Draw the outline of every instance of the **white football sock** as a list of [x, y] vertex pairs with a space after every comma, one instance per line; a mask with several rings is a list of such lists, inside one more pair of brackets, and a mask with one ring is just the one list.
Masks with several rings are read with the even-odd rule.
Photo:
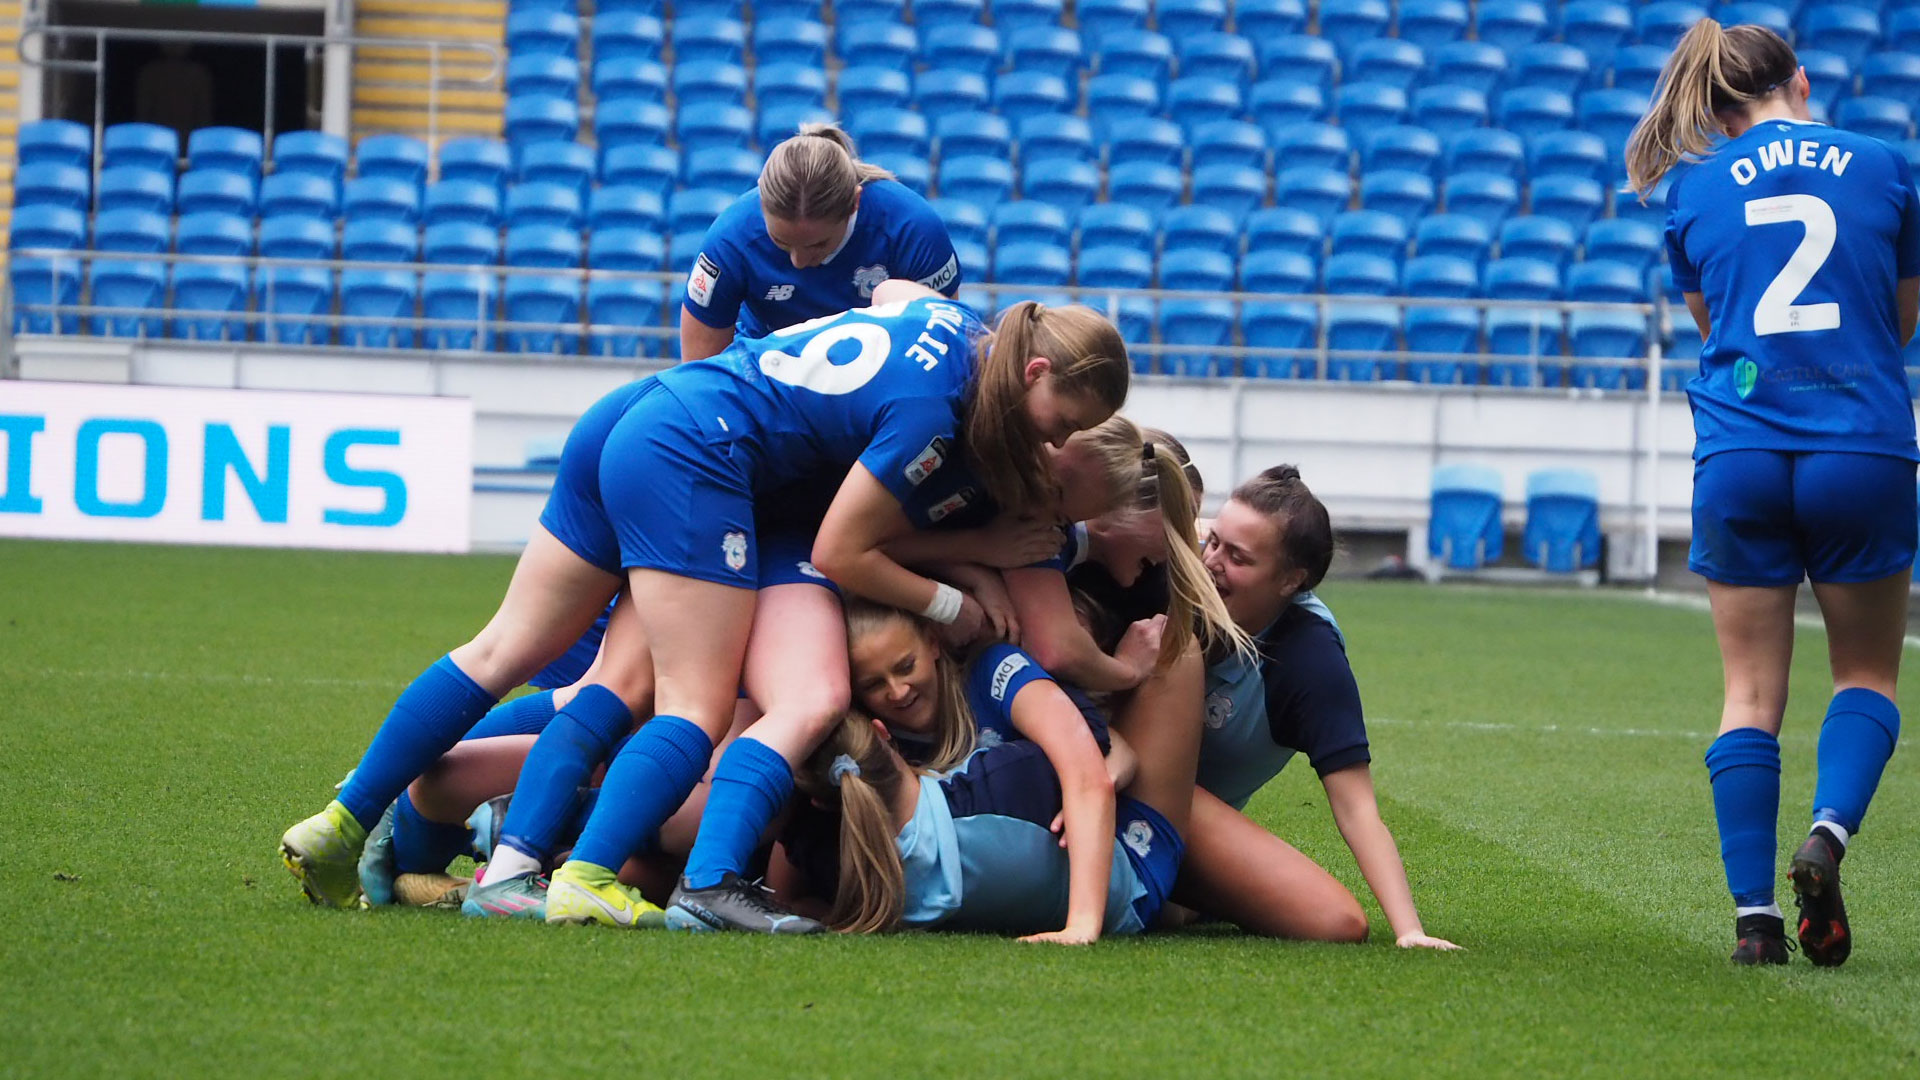
[[503, 842], [495, 848], [486, 866], [485, 883], [490, 885], [503, 882], [515, 876], [530, 873], [538, 874], [542, 868], [540, 862]]

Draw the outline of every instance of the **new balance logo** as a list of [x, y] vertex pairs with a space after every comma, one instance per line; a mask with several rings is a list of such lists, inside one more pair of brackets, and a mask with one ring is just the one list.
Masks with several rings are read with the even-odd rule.
[[776, 284], [769, 288], [764, 299], [771, 301], [787, 301], [793, 296], [795, 287], [791, 284]]

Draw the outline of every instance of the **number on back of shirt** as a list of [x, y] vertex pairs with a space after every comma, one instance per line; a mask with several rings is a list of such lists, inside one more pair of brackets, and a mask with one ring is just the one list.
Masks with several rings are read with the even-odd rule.
[[1832, 252], [1838, 226], [1830, 204], [1810, 194], [1787, 194], [1745, 202], [1745, 220], [1749, 227], [1794, 223], [1804, 225], [1804, 236], [1784, 266], [1764, 290], [1754, 310], [1753, 325], [1755, 336], [1837, 329], [1842, 325], [1839, 303], [1799, 304], [1795, 302]]
[[[775, 332], [770, 338], [793, 337], [808, 333], [813, 335], [796, 355], [773, 348], [759, 355], [758, 365], [763, 374], [774, 380], [826, 395], [844, 395], [861, 389], [879, 373], [892, 351], [891, 335], [883, 324], [863, 321], [842, 321], [851, 311], [804, 322]], [[857, 342], [859, 351], [851, 360], [835, 363], [830, 355], [834, 347], [848, 341]], [[898, 303], [864, 309], [864, 315], [883, 317], [899, 315], [905, 304]]]

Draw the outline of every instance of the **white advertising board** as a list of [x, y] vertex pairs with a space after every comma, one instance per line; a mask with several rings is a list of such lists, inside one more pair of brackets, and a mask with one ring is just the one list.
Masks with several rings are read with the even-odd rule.
[[469, 545], [474, 410], [466, 399], [3, 381], [0, 395], [0, 536], [462, 553]]

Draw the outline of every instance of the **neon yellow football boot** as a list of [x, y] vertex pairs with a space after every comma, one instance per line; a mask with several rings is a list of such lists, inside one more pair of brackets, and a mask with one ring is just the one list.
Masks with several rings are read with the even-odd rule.
[[550, 924], [584, 925], [592, 923], [627, 929], [664, 927], [664, 911], [644, 898], [639, 890], [620, 884], [614, 871], [577, 860], [570, 860], [552, 875], [547, 893], [545, 919]]
[[317, 905], [339, 908], [357, 908], [360, 890], [358, 863], [367, 838], [367, 831], [340, 802], [335, 799], [321, 812], [293, 826], [283, 836], [280, 847], [283, 862], [299, 882], [310, 901]]

